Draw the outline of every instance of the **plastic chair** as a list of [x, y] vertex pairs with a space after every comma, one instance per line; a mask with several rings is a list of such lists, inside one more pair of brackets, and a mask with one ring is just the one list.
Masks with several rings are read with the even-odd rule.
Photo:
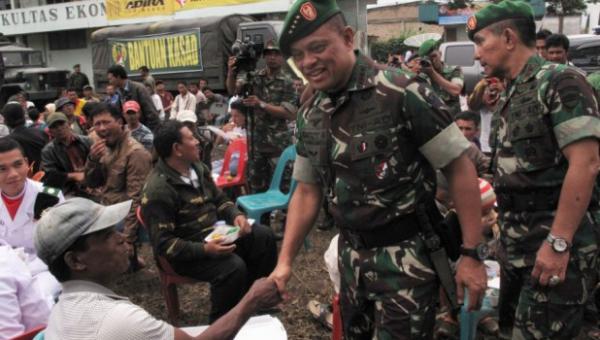
[[[240, 192], [246, 186], [246, 167], [248, 158], [247, 149], [247, 143], [245, 138], [239, 138], [232, 141], [227, 148], [224, 156], [223, 165], [219, 176], [215, 182], [219, 188], [223, 188], [240, 187]], [[232, 177], [230, 174], [230, 166], [232, 158], [235, 154], [239, 155], [236, 175]]]
[[280, 186], [286, 164], [290, 161], [294, 161], [296, 157], [295, 145], [286, 148], [280, 157], [268, 190], [263, 193], [242, 196], [237, 199], [236, 204], [244, 210], [249, 218], [253, 218], [257, 221], [261, 221], [261, 217], [265, 214], [277, 209], [287, 209], [291, 197], [297, 183], [292, 177], [289, 193], [285, 194], [280, 190]]
[[484, 297], [480, 310], [470, 312], [467, 310], [468, 306], [467, 292], [465, 289], [465, 300], [463, 305], [460, 311], [460, 340], [473, 340], [476, 338], [477, 328], [479, 322], [483, 317], [491, 314], [494, 308], [492, 306], [488, 296]]
[[18, 336], [11, 339], [9, 340], [33, 340], [38, 334], [44, 330], [46, 326], [42, 325], [40, 325]]
[[[167, 308], [168, 320], [172, 325], [176, 325], [179, 314], [179, 304], [177, 288], [177, 284], [192, 284], [200, 282], [188, 277], [182, 276], [176, 273], [166, 258], [160, 255], [154, 254], [155, 259], [159, 273], [159, 277], [161, 285], [161, 291], [166, 303]], [[139, 222], [147, 232], [147, 227], [141, 214], [141, 208], [139, 205], [136, 211], [136, 215]]]

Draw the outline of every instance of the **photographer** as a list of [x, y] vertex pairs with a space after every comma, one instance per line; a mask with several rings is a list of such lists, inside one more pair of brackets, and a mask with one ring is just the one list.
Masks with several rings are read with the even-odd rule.
[[[291, 144], [291, 135], [287, 127], [288, 121], [295, 119], [297, 109], [296, 102], [296, 96], [293, 86], [293, 79], [282, 70], [284, 59], [275, 41], [268, 41], [265, 45], [263, 53], [266, 64], [265, 68], [257, 71], [254, 75], [241, 80], [246, 81], [243, 87], [252, 89], [251, 93], [242, 90], [243, 102], [249, 113], [250, 154], [252, 158], [249, 166], [249, 179], [252, 192], [261, 192], [267, 189], [274, 171], [278, 159], [283, 149]], [[235, 94], [236, 80], [241, 79], [238, 75], [238, 67], [240, 56], [230, 57], [228, 65], [227, 88], [231, 95]], [[241, 67], [239, 71], [247, 71], [252, 75], [254, 70], [243, 70]]]
[[450, 113], [454, 116], [461, 111], [459, 96], [464, 86], [464, 75], [459, 67], [445, 66], [441, 58], [441, 53], [438, 49], [438, 41], [430, 39], [423, 43], [419, 49], [418, 53], [421, 60], [421, 74], [426, 75], [434, 91], [438, 94], [450, 109]]

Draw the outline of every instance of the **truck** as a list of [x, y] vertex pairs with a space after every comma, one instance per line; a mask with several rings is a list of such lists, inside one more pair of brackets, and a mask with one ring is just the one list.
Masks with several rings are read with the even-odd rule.
[[464, 76], [464, 93], [469, 94], [472, 92], [475, 86], [484, 76], [480, 62], [474, 58], [475, 52], [475, 46], [473, 42], [467, 41], [460, 41], [458, 42], [446, 42], [441, 44], [439, 49], [442, 55], [442, 59], [446, 65], [453, 66], [460, 66]]
[[261, 50], [264, 43], [272, 39], [276, 39], [283, 24], [279, 21], [257, 21], [251, 16], [236, 14], [226, 16], [199, 18], [102, 28], [92, 33], [93, 70], [96, 88], [102, 91], [107, 83], [107, 69], [114, 64], [123, 64], [131, 79], [139, 81], [141, 66], [147, 66], [155, 79], [160, 79], [165, 83], [167, 90], [175, 90], [178, 81], [197, 83], [200, 77], [206, 79], [211, 89], [221, 92], [225, 90], [225, 81], [227, 73], [227, 60], [232, 54], [232, 46], [235, 41], [251, 41], [256, 49]]
[[40, 107], [53, 100], [59, 97], [61, 91], [65, 89], [67, 85], [69, 71], [53, 67], [47, 67], [41, 51], [12, 42], [5, 38], [0, 37], [0, 67], [3, 71], [2, 73], [3, 77], [0, 81], [0, 105], [4, 105], [8, 101], [11, 96], [23, 91], [28, 94], [28, 99]]

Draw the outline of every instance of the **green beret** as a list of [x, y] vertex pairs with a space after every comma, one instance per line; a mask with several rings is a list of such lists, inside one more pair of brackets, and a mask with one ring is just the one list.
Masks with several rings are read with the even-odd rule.
[[469, 39], [473, 40], [476, 33], [480, 30], [490, 25], [503, 20], [523, 18], [528, 19], [534, 22], [534, 16], [532, 7], [528, 3], [521, 1], [504, 0], [497, 4], [490, 4], [473, 15], [467, 20], [467, 27]]
[[291, 45], [296, 41], [301, 39], [309, 35], [319, 28], [323, 24], [334, 15], [341, 12], [335, 0], [296, 0], [292, 5], [286, 16], [279, 42], [280, 49], [284, 55], [288, 56], [291, 54], [290, 49]]
[[596, 72], [595, 72], [587, 76], [587, 79], [590, 84], [595, 90], [600, 91], [600, 71]]
[[436, 49], [438, 48], [438, 41], [433, 39], [429, 39], [425, 41], [424, 41], [419, 48], [418, 53], [419, 57], [425, 57], [427, 56]]

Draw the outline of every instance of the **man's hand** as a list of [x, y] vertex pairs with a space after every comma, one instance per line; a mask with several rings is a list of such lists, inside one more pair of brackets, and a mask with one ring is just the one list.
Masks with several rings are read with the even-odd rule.
[[531, 274], [532, 284], [539, 284], [542, 286], [547, 286], [551, 277], [555, 275], [559, 277], [560, 281], [558, 282], [563, 282], [565, 279], [567, 267], [569, 261], [570, 253], [567, 251], [563, 253], [558, 253], [554, 251], [549, 243], [545, 241], [543, 241], [541, 246], [537, 253], [535, 264]]
[[106, 146], [105, 141], [104, 139], [100, 139], [92, 145], [90, 149], [89, 158], [94, 161], [99, 161], [106, 151]]
[[256, 280], [250, 288], [247, 294], [247, 297], [256, 304], [256, 309], [264, 309], [273, 307], [280, 303], [282, 299], [277, 289], [275, 282], [270, 278], [263, 278]]
[[457, 286], [457, 293], [458, 303], [461, 304], [464, 302], [464, 288], [468, 290], [468, 311], [478, 310], [480, 308], [487, 286], [487, 276], [484, 264], [481, 262], [466, 256], [462, 256], [457, 263], [457, 270], [455, 278]]
[[246, 106], [252, 107], [256, 108], [260, 106], [261, 100], [255, 95], [251, 95], [244, 99], [243, 100], [243, 104]]
[[237, 58], [234, 56], [230, 56], [227, 63], [228, 67], [228, 72], [233, 73], [235, 73], [237, 70], [236, 64], [237, 62]]
[[268, 279], [272, 279], [275, 283], [279, 292], [279, 293], [284, 300], [288, 300], [288, 294], [286, 290], [285, 290], [287, 282], [288, 282], [291, 276], [291, 266], [279, 263], [278, 264], [270, 275]]
[[252, 231], [252, 227], [249, 223], [247, 219], [244, 215], [238, 215], [234, 220], [234, 225], [240, 227], [240, 232], [241, 236], [249, 235]]
[[235, 250], [236, 246], [235, 244], [231, 244], [225, 245], [223, 244], [223, 240], [214, 240], [212, 241], [206, 242], [204, 245], [204, 249], [206, 253], [212, 256], [216, 257], [232, 253]]
[[68, 173], [67, 178], [72, 181], [78, 183], [83, 182], [85, 178], [85, 176], [84, 172], [70, 172], [72, 173]]

